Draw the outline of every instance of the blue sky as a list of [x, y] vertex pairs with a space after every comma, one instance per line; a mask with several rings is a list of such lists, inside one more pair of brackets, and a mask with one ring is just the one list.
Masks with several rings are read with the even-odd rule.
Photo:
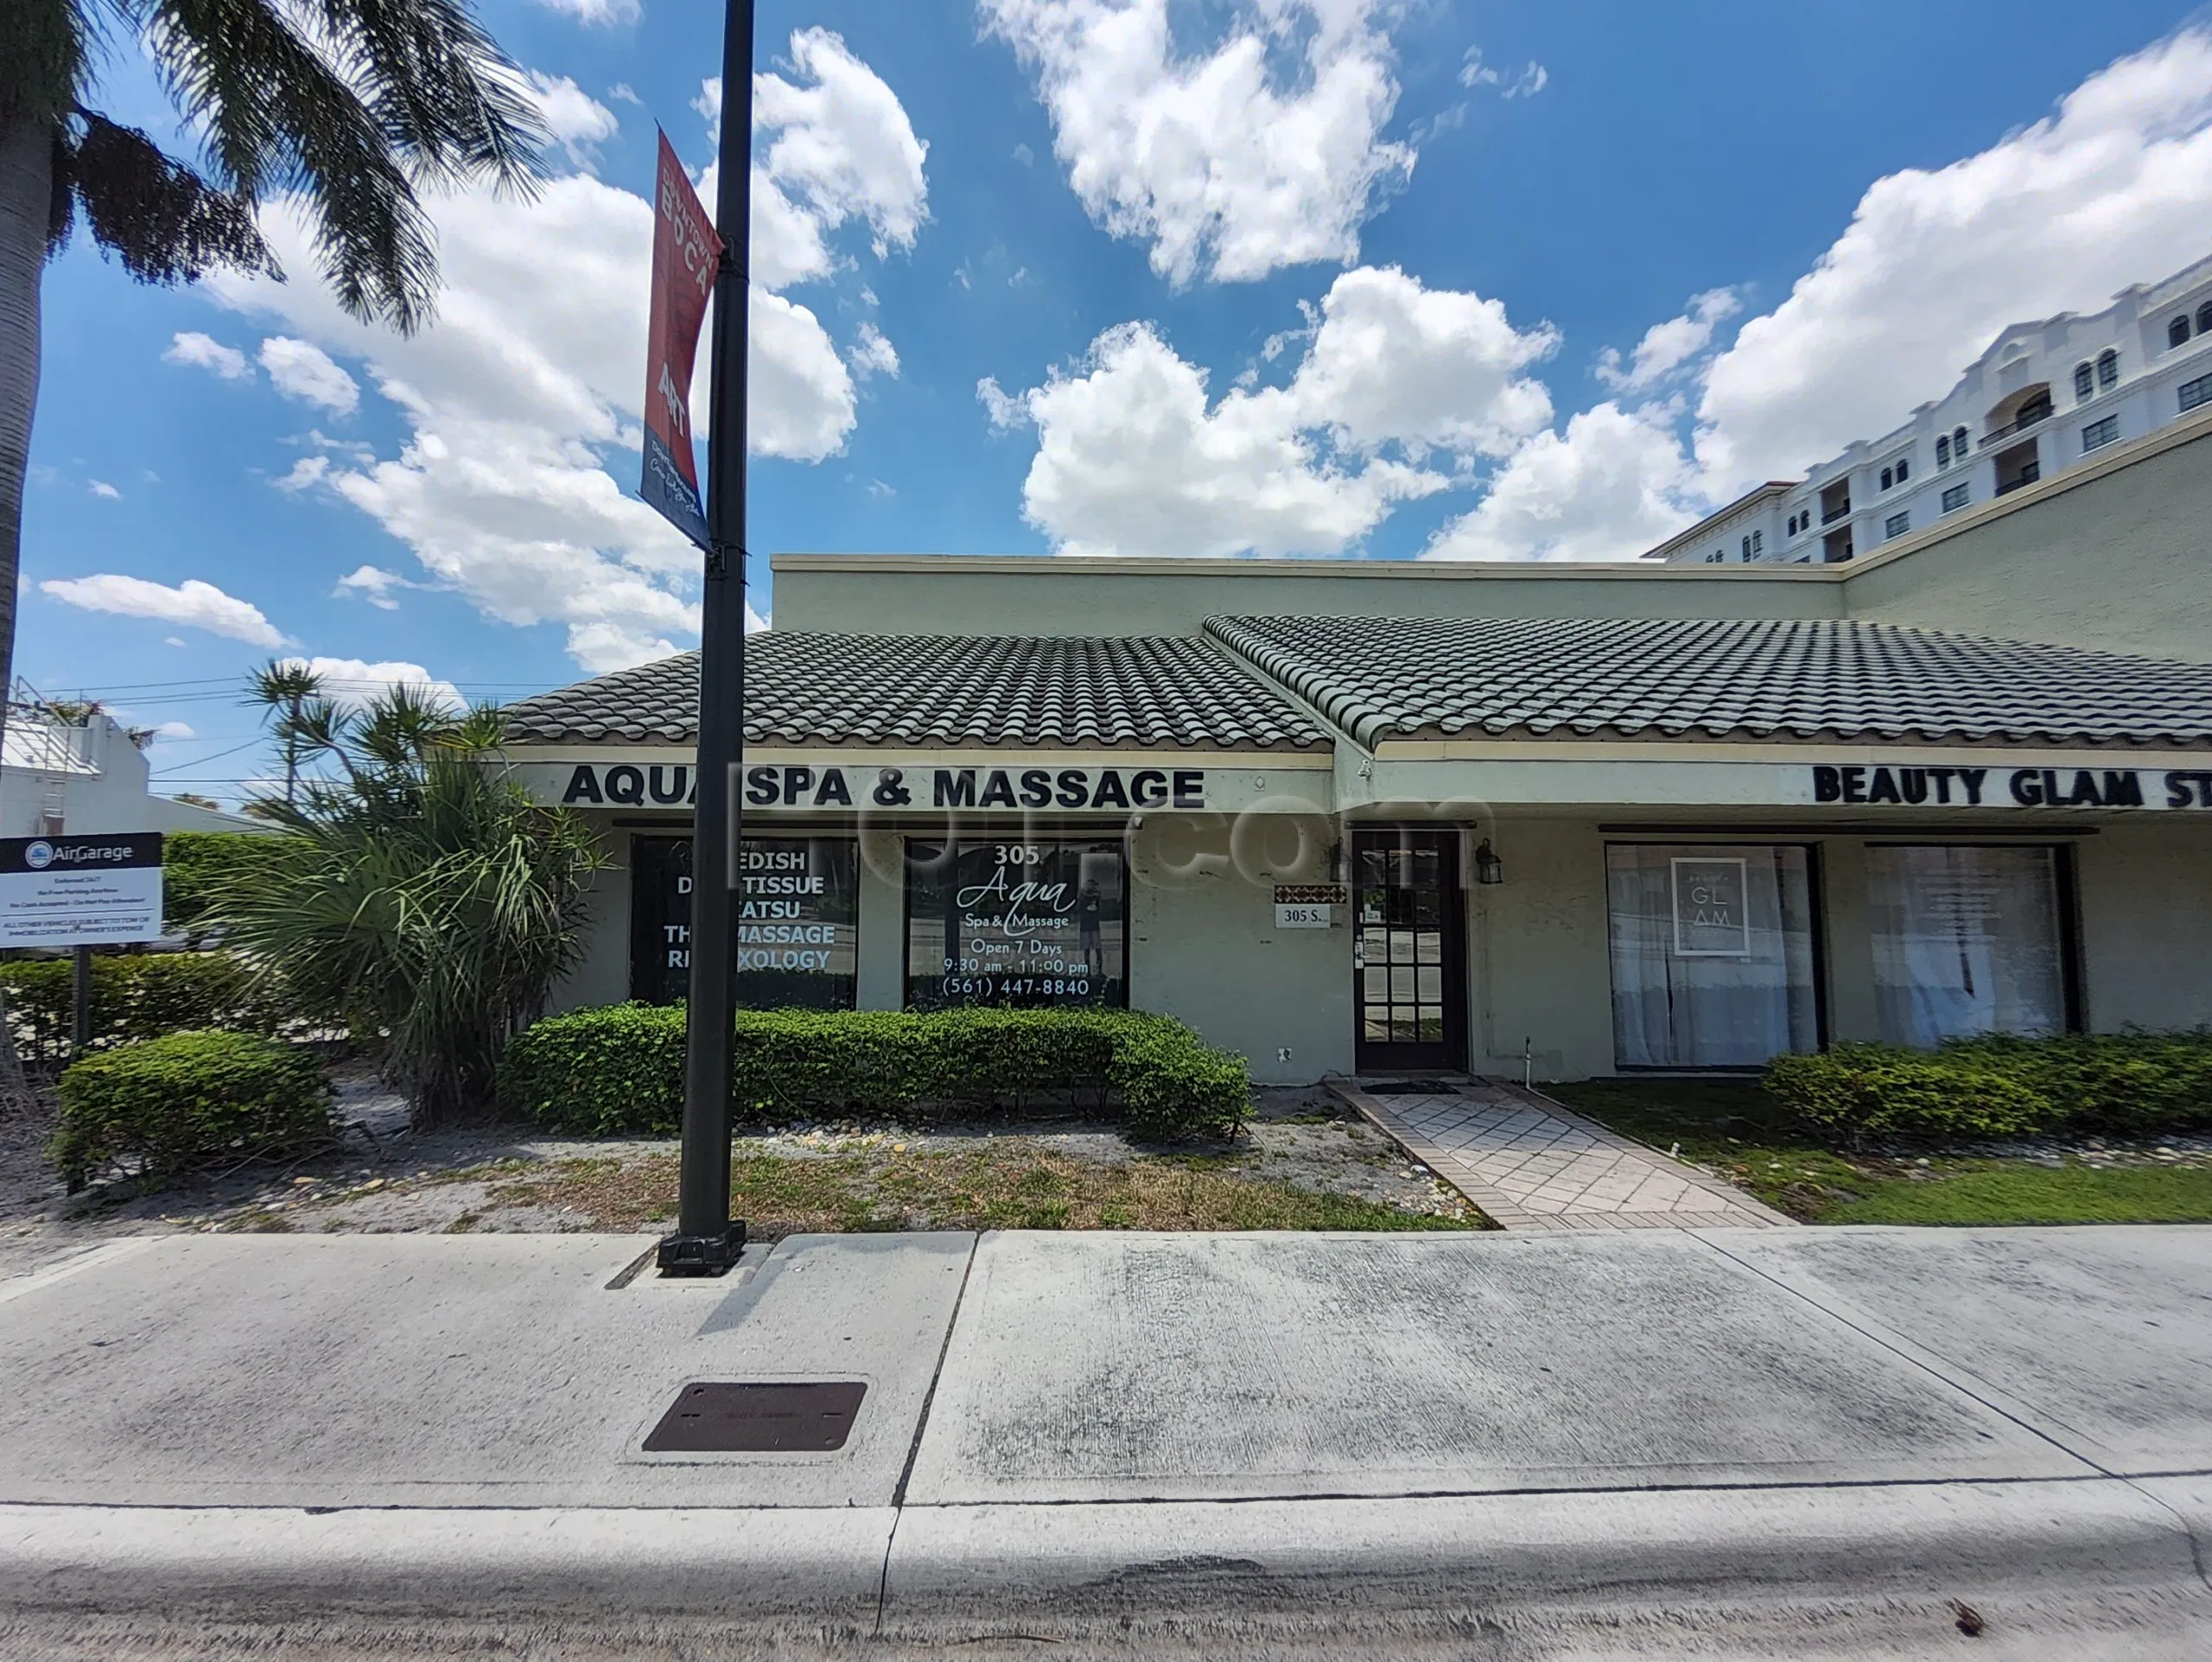
[[[787, 550], [1554, 559], [1630, 557], [1757, 478], [1788, 475], [1936, 396], [2004, 322], [2101, 305], [2212, 249], [2212, 40], [2171, 3], [2037, 8], [2031, 28], [1928, 27], [1925, 7], [1877, 3], [1467, 4], [1453, 0], [770, 0], [759, 10], [752, 543], [756, 607], [773, 619], [766, 554]], [[693, 0], [486, 0], [486, 20], [538, 86], [556, 130], [556, 181], [534, 205], [463, 195], [435, 207], [450, 283], [437, 326], [404, 344], [340, 318], [283, 203], [269, 210], [290, 282], [138, 289], [82, 239], [47, 274], [44, 378], [27, 507], [17, 672], [48, 692], [86, 688], [144, 724], [181, 723], [155, 751], [161, 786], [234, 799], [262, 766], [238, 681], [272, 653], [326, 659], [347, 683], [427, 677], [473, 697], [508, 697], [693, 643], [696, 557], [635, 500], [654, 121], [696, 173], [710, 163], [719, 8]], [[128, 48], [109, 67], [107, 109], [177, 143], [152, 83]]]

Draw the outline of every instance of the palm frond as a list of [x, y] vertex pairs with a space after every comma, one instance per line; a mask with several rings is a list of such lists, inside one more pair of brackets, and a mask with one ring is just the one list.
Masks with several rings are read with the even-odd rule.
[[487, 173], [502, 189], [529, 189], [539, 175], [543, 124], [517, 72], [459, 0], [123, 0], [139, 13], [152, 54], [181, 110], [206, 133], [209, 156], [242, 196], [255, 201], [277, 191], [298, 191], [311, 205], [320, 263], [341, 305], [355, 317], [384, 319], [404, 334], [429, 322], [436, 281], [435, 241], [415, 192], [416, 182], [448, 183]]
[[[81, 207], [92, 236], [139, 281], [164, 285], [197, 279], [213, 268], [226, 267], [283, 276], [275, 257], [259, 232], [249, 201], [213, 186], [189, 167], [164, 155], [144, 133], [83, 111], [70, 126], [57, 128], [55, 187]], [[48, 239], [56, 250], [67, 240], [71, 218], [58, 213]]]

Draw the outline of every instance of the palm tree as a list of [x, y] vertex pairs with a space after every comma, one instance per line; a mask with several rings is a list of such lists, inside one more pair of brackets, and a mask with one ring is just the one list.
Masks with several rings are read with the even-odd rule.
[[[246, 704], [263, 708], [265, 720], [276, 720], [280, 754], [285, 768], [284, 801], [288, 806], [296, 803], [299, 760], [308, 724], [307, 718], [310, 708], [329, 703], [323, 678], [299, 660], [272, 660], [250, 675]], [[336, 713], [332, 709], [324, 717], [324, 727]]]
[[490, 705], [454, 716], [404, 684], [351, 716], [308, 705], [298, 724], [282, 713], [275, 724], [278, 747], [321, 765], [299, 777], [295, 803], [268, 797], [250, 806], [293, 835], [247, 838], [210, 882], [211, 901], [201, 922], [309, 1008], [347, 1010], [360, 1025], [389, 1035], [385, 1067], [426, 1124], [491, 1103], [498, 1060], [508, 1039], [541, 1012], [553, 984], [580, 952], [588, 878], [605, 863], [593, 834], [571, 811], [537, 804], [498, 764], [505, 720]]
[[[0, 0], [0, 687], [11, 673], [23, 485], [39, 375], [41, 274], [82, 217], [96, 241], [139, 281], [169, 285], [222, 266], [283, 277], [256, 223], [256, 207], [274, 195], [296, 194], [313, 223], [320, 271], [350, 315], [410, 333], [429, 319], [438, 280], [434, 237], [416, 190], [488, 178], [499, 188], [528, 192], [538, 178], [543, 124], [518, 72], [476, 21], [469, 0]], [[164, 154], [144, 133], [112, 122], [92, 108], [100, 58], [114, 35], [144, 45], [186, 124], [205, 135], [201, 167]]]

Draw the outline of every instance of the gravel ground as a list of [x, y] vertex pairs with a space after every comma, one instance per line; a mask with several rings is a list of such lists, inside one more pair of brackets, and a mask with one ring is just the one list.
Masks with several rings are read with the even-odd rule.
[[[504, 1123], [420, 1134], [409, 1127], [404, 1103], [358, 1064], [338, 1073], [340, 1116], [347, 1129], [337, 1149], [282, 1167], [257, 1165], [139, 1194], [128, 1182], [69, 1197], [42, 1153], [53, 1112], [0, 1118], [0, 1238], [78, 1238], [195, 1231], [429, 1232], [454, 1230], [537, 1232], [587, 1230], [591, 1221], [567, 1207], [524, 1202], [500, 1193], [536, 1172], [576, 1158], [632, 1163], [677, 1151], [673, 1138], [581, 1139], [544, 1137], [528, 1125]], [[1202, 1150], [1252, 1177], [1441, 1218], [1471, 1213], [1463, 1199], [1364, 1122], [1344, 1120], [1335, 1097], [1313, 1088], [1256, 1092], [1254, 1118], [1236, 1141]], [[801, 1159], [874, 1151], [932, 1152], [972, 1147], [978, 1138], [1016, 1137], [1070, 1159], [1109, 1167], [1146, 1156], [1110, 1126], [1073, 1120], [1029, 1120], [979, 1125], [846, 1122], [796, 1125], [736, 1141], [735, 1153]]]

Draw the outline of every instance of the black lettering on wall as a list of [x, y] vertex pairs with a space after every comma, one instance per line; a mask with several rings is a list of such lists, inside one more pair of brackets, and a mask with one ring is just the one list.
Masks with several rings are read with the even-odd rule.
[[564, 806], [584, 802], [598, 804], [604, 801], [594, 767], [587, 764], [579, 764], [575, 767], [562, 799]]
[[933, 806], [976, 806], [976, 783], [975, 768], [967, 768], [956, 771], [939, 769], [934, 772]]

